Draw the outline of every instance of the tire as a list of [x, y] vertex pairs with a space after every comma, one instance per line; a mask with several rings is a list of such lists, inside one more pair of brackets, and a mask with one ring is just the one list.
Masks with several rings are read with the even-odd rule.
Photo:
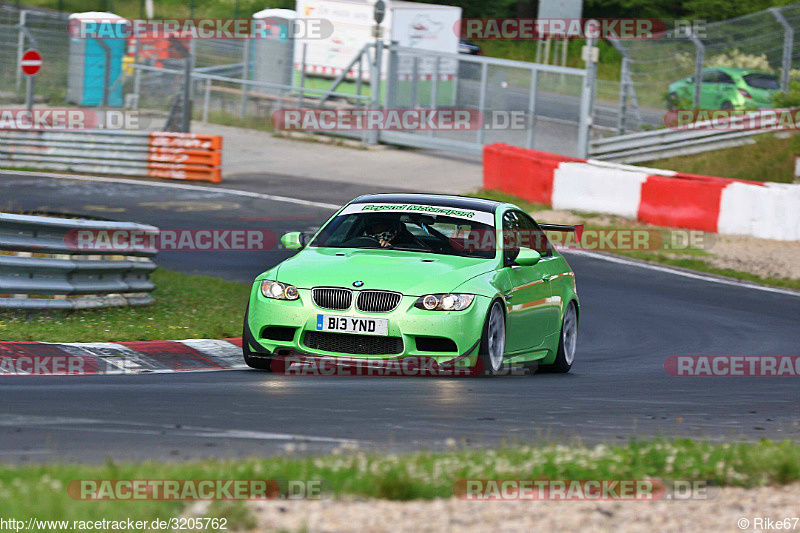
[[548, 373], [568, 373], [573, 366], [577, 345], [577, 335], [578, 323], [576, 306], [574, 302], [570, 302], [564, 314], [559, 341], [556, 358], [553, 364], [549, 365], [540, 365], [537, 372]]
[[479, 350], [479, 367], [480, 371], [478, 375], [483, 376], [495, 376], [503, 372], [504, 368], [503, 363], [503, 355], [505, 348], [505, 315], [502, 302], [496, 299], [490, 306], [484, 325]]
[[242, 346], [243, 356], [245, 364], [251, 368], [267, 372], [272, 372], [271, 360], [267, 358], [256, 357], [254, 353], [250, 349], [250, 342], [249, 340], [252, 336], [248, 324], [248, 311], [246, 311], [243, 324]]
[[734, 109], [734, 108], [733, 104], [729, 101], [726, 101], [721, 104], [721, 109], [724, 110], [730, 110]]
[[679, 99], [678, 94], [673, 92], [674, 93], [669, 93], [667, 97], [667, 109], [669, 110], [673, 110], [677, 108]]

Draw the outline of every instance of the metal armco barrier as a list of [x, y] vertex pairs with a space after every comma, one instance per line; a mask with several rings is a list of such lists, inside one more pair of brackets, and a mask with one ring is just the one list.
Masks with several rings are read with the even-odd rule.
[[107, 231], [111, 234], [115, 231], [159, 232], [156, 227], [132, 223], [80, 220], [0, 213], [0, 309], [13, 309], [32, 310], [37, 309], [66, 310], [133, 305], [146, 305], [154, 302], [150, 294], [156, 287], [149, 279], [149, 275], [156, 267], [151, 259], [157, 251], [134, 250], [121, 255], [121, 251], [81, 250], [69, 245], [68, 234], [76, 230]]
[[716, 127], [709, 121], [696, 123], [692, 129], [661, 129], [606, 138], [590, 141], [590, 158], [619, 163], [636, 163], [677, 156], [687, 155], [753, 143], [753, 137], [765, 133], [775, 133], [778, 122], [777, 117], [761, 119], [761, 129], [750, 129], [744, 128], [750, 118], [745, 115], [717, 121]]
[[222, 137], [213, 135], [159, 132], [85, 131], [39, 131], [0, 129], [0, 165], [24, 168], [34, 168], [173, 179], [221, 182], [221, 159]]

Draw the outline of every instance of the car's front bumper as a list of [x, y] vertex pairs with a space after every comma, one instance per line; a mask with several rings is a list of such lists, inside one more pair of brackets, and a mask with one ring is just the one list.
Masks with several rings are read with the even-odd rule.
[[[321, 357], [338, 357], [344, 359], [366, 359], [383, 360], [408, 357], [431, 358], [439, 364], [447, 364], [457, 360], [457, 364], [471, 365], [475, 363], [485, 319], [491, 299], [478, 296], [466, 310], [449, 312], [424, 310], [414, 307], [418, 296], [403, 296], [400, 304], [394, 311], [387, 313], [365, 313], [352, 308], [347, 311], [332, 311], [319, 308], [313, 302], [310, 289], [299, 289], [299, 300], [291, 301], [267, 299], [260, 292], [260, 283], [256, 283], [253, 288], [248, 309], [245, 337], [249, 339], [252, 351], [263, 356], [297, 355], [302, 354]], [[402, 352], [384, 354], [368, 354], [330, 351], [309, 346], [307, 333], [318, 333], [317, 318], [319, 314], [358, 318], [375, 318], [388, 320], [388, 338], [402, 340]], [[454, 344], [446, 351], [433, 351], [419, 348], [418, 341], [421, 337], [423, 344], [426, 339], [449, 339]], [[276, 328], [294, 328], [290, 341], [265, 338], [265, 329]], [[327, 335], [350, 335], [346, 333], [330, 333]]]

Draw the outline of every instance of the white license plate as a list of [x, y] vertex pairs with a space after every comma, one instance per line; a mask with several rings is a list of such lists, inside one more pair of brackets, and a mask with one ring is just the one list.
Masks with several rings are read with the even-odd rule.
[[335, 332], [384, 336], [388, 335], [388, 319], [361, 318], [318, 314], [316, 329], [319, 331], [331, 331]]

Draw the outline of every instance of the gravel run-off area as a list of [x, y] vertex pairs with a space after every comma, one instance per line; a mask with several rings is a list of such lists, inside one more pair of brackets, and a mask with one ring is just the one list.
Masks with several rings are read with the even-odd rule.
[[[712, 234], [706, 234], [704, 250], [709, 256], [691, 256], [691, 258], [704, 260], [710, 267], [735, 270], [765, 277], [800, 279], [800, 241], [779, 241], [743, 236], [735, 236]], [[590, 226], [604, 226], [618, 228], [657, 228], [650, 225], [621, 217], [602, 215], [583, 215], [569, 211], [553, 210], [532, 212], [533, 217], [540, 223], [567, 224], [576, 224], [583, 223]], [[672, 254], [679, 258], [681, 254]]]
[[[394, 533], [421, 533], [450, 531], [471, 532], [497, 531], [526, 533], [531, 531], [674, 532], [701, 531], [705, 532], [766, 531], [766, 522], [760, 528], [757, 519], [783, 520], [800, 516], [800, 483], [786, 486], [750, 488], [722, 487], [708, 500], [640, 501], [514, 501], [500, 502], [466, 501], [455, 499], [421, 500], [405, 502], [378, 500], [273, 501], [253, 503], [251, 507], [258, 520], [257, 531], [306, 531], [310, 533], [363, 531]], [[789, 522], [790, 530], [800, 531], [800, 520]]]

